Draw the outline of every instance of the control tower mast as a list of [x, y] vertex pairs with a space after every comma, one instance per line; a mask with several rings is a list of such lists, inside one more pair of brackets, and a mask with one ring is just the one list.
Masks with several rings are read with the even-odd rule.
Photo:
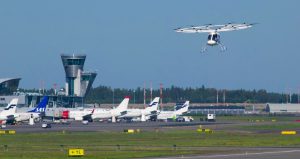
[[86, 55], [68, 55], [62, 54], [61, 57], [65, 72], [66, 76], [66, 82], [65, 86], [66, 92], [65, 92], [67, 96], [77, 96], [84, 97], [91, 87], [92, 84], [97, 74], [94, 72], [84, 72], [83, 69], [86, 57]]

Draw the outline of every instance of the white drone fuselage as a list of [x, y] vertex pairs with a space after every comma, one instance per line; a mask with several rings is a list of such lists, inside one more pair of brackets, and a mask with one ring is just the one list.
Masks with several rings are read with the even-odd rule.
[[216, 32], [211, 32], [210, 34], [209, 32], [208, 38], [207, 45], [211, 46], [218, 45], [220, 42], [220, 35]]

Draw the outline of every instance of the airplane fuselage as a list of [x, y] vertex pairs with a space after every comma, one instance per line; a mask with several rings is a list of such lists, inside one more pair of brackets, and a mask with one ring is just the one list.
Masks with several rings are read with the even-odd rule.
[[121, 115], [121, 112], [119, 112], [113, 109], [109, 110], [105, 109], [95, 109], [93, 114], [91, 115], [92, 119], [109, 119], [107, 118], [117, 117]]
[[85, 109], [81, 110], [71, 110], [69, 113], [69, 117], [70, 119], [79, 120], [79, 121], [83, 120], [83, 117], [89, 114], [92, 114], [90, 113], [94, 110], [92, 109]]
[[162, 111], [158, 114], [157, 119], [160, 120], [165, 120], [171, 118], [176, 118], [176, 115], [174, 111]]

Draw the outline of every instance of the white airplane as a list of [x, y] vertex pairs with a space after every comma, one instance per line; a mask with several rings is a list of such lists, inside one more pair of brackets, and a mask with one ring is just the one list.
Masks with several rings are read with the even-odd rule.
[[0, 114], [0, 120], [6, 120], [4, 121], [10, 120], [14, 120], [17, 122], [26, 121], [30, 119], [31, 118], [36, 119], [41, 117], [41, 113], [44, 113], [47, 105], [48, 103], [49, 97], [47, 96], [45, 96], [42, 100], [34, 109], [27, 112], [17, 112], [17, 107], [18, 99], [16, 98], [12, 99], [12, 100], [9, 104]]
[[182, 114], [187, 112], [188, 110], [189, 105], [189, 101], [185, 101], [185, 103], [183, 104], [177, 105], [175, 106], [175, 110], [173, 111], [160, 111], [157, 117], [157, 120], [164, 120], [171, 119], [175, 119], [178, 117], [176, 116], [182, 115]]
[[91, 117], [93, 120], [98, 119], [112, 119], [112, 122], [116, 122], [116, 118], [122, 115], [126, 114], [126, 109], [127, 111], [129, 101], [129, 97], [125, 97], [123, 101], [120, 103], [118, 107], [111, 109], [94, 109], [93, 113], [92, 113]]
[[173, 29], [177, 32], [182, 33], [208, 33], [208, 37], [207, 44], [204, 46], [202, 47], [201, 52], [205, 52], [207, 49], [207, 47], [205, 46], [216, 46], [216, 45], [220, 46], [222, 52], [225, 51], [226, 51], [226, 46], [221, 43], [220, 36], [220, 32], [241, 30], [249, 28], [258, 23], [249, 24], [245, 23], [238, 24], [228, 23], [226, 24], [218, 25], [214, 25], [210, 24], [202, 26], [194, 26], [182, 28]]
[[5, 109], [0, 112], [0, 120], [7, 120], [9, 118], [14, 117], [11, 115], [15, 114], [17, 105], [18, 103], [18, 98], [13, 98], [10, 102], [5, 108]]
[[89, 116], [92, 114], [94, 113], [92, 112], [96, 109], [92, 108], [94, 109], [90, 108], [92, 109], [88, 108], [90, 109], [81, 109], [71, 110], [70, 109], [68, 118], [71, 119], [73, 119], [77, 121], [82, 121], [82, 120], [90, 118]]
[[158, 110], [159, 100], [161, 98], [157, 97], [156, 97], [145, 109], [127, 109], [127, 113], [119, 117], [122, 118], [131, 119], [135, 118], [139, 118], [141, 120], [139, 121], [144, 121], [148, 120], [151, 116], [152, 115], [156, 115]]

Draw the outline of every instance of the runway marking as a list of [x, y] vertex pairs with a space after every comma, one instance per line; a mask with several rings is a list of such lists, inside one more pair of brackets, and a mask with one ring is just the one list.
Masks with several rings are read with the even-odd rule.
[[195, 158], [209, 158], [224, 157], [241, 156], [255, 155], [272, 154], [285, 153], [300, 152], [300, 150], [288, 150], [286, 151], [270, 151], [266, 152], [248, 153], [248, 152], [237, 154], [229, 154], [225, 155], [227, 154], [221, 155], [214, 155], [198, 156], [182, 156], [174, 157], [170, 157], [154, 158], [157, 159], [166, 159], [170, 158], [175, 159], [186, 158], [184, 159]]

